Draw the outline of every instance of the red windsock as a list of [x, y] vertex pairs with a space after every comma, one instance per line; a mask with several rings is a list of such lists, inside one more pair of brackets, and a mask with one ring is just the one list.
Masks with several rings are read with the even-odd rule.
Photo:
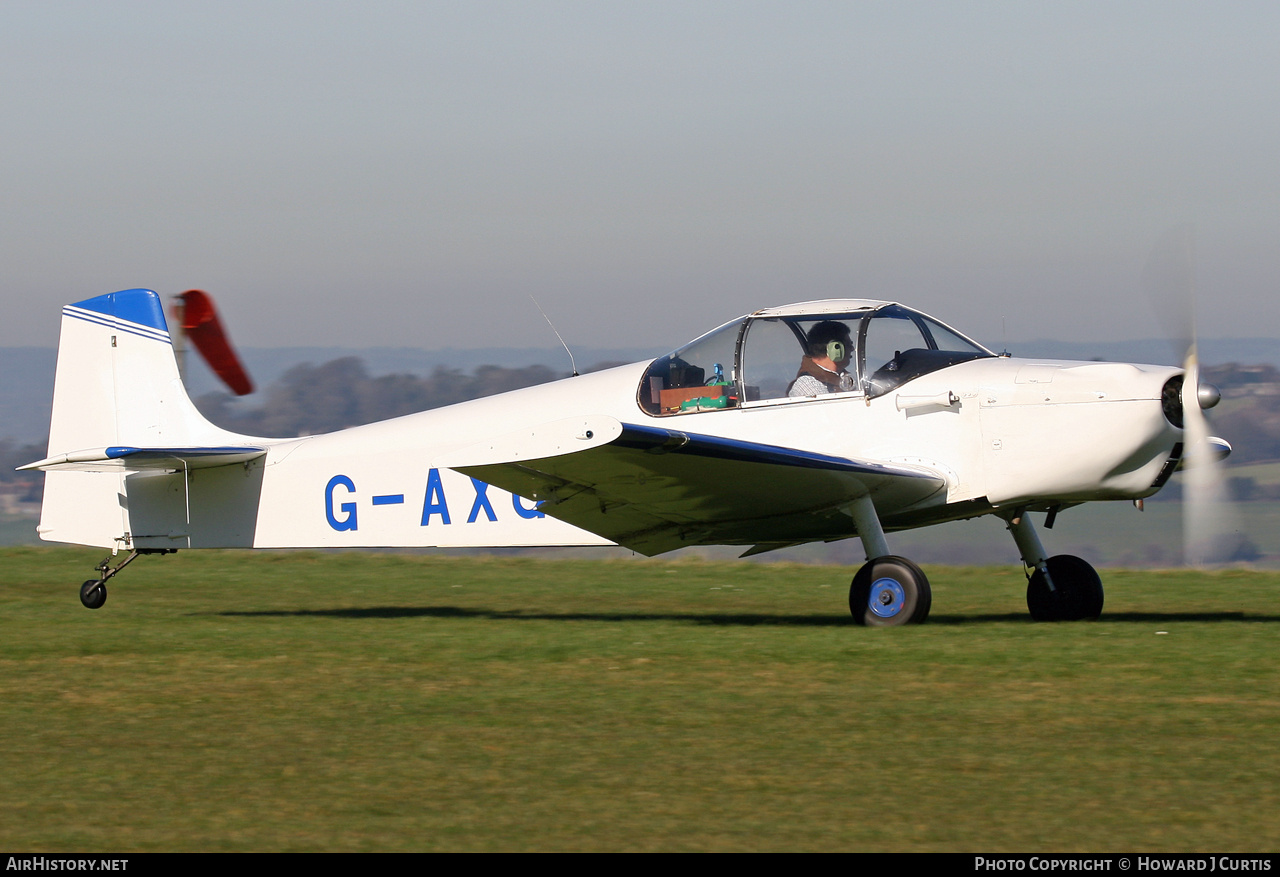
[[211, 298], [206, 292], [192, 289], [182, 293], [179, 297], [182, 301], [181, 328], [211, 368], [236, 395], [246, 395], [254, 391], [253, 384], [223, 331]]

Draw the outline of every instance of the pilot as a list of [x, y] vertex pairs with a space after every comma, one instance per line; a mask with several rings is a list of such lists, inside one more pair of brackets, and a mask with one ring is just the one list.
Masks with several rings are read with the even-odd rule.
[[832, 320], [824, 320], [814, 325], [806, 336], [808, 352], [804, 356], [796, 377], [788, 387], [788, 397], [815, 397], [823, 394], [852, 391], [856, 386], [855, 380], [846, 370], [852, 354], [853, 346], [849, 328], [843, 323]]

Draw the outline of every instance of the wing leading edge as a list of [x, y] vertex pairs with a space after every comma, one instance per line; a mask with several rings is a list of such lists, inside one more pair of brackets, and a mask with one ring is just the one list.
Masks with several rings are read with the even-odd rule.
[[537, 458], [451, 467], [498, 487], [541, 502], [540, 508], [547, 514], [649, 556], [692, 545], [706, 544], [773, 545], [845, 538], [857, 532], [846, 509], [852, 499], [869, 494], [877, 505], [902, 509], [925, 501], [946, 486], [942, 476], [922, 469], [853, 460], [783, 447], [623, 423], [611, 441], [565, 454]]

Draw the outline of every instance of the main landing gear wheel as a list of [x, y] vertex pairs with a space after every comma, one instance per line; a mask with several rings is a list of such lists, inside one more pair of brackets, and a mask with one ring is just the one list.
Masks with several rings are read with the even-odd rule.
[[105, 581], [93, 579], [85, 581], [80, 589], [80, 600], [85, 607], [91, 609], [98, 609], [104, 604], [107, 598], [107, 591]]
[[1042, 572], [1037, 570], [1029, 578], [1027, 592], [1027, 605], [1032, 618], [1037, 621], [1068, 621], [1097, 618], [1101, 614], [1104, 598], [1103, 587], [1099, 576], [1092, 566], [1082, 559], [1071, 555], [1057, 555], [1045, 561], [1055, 589], [1050, 591]]
[[850, 609], [856, 623], [867, 626], [895, 626], [921, 623], [927, 618], [931, 605], [931, 590], [926, 576], [917, 565], [903, 557], [888, 555], [867, 562], [858, 571], [852, 580], [849, 596]]

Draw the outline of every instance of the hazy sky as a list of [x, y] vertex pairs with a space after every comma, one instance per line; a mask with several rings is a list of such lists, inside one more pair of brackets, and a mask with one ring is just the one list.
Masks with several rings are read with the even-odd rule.
[[1280, 335], [1280, 5], [1273, 2], [696, 2], [217, 2], [6, 2], [0, 6], [0, 305], [0, 345], [55, 344], [60, 304], [125, 287], [210, 290], [239, 345], [554, 346], [528, 295], [536, 295], [571, 344], [672, 347], [742, 312], [791, 301], [838, 296], [897, 299], [925, 310], [990, 344], [1041, 337], [1112, 339], [1160, 334], [1139, 279], [1154, 242], [1175, 222], [1196, 224], [1203, 334]]

